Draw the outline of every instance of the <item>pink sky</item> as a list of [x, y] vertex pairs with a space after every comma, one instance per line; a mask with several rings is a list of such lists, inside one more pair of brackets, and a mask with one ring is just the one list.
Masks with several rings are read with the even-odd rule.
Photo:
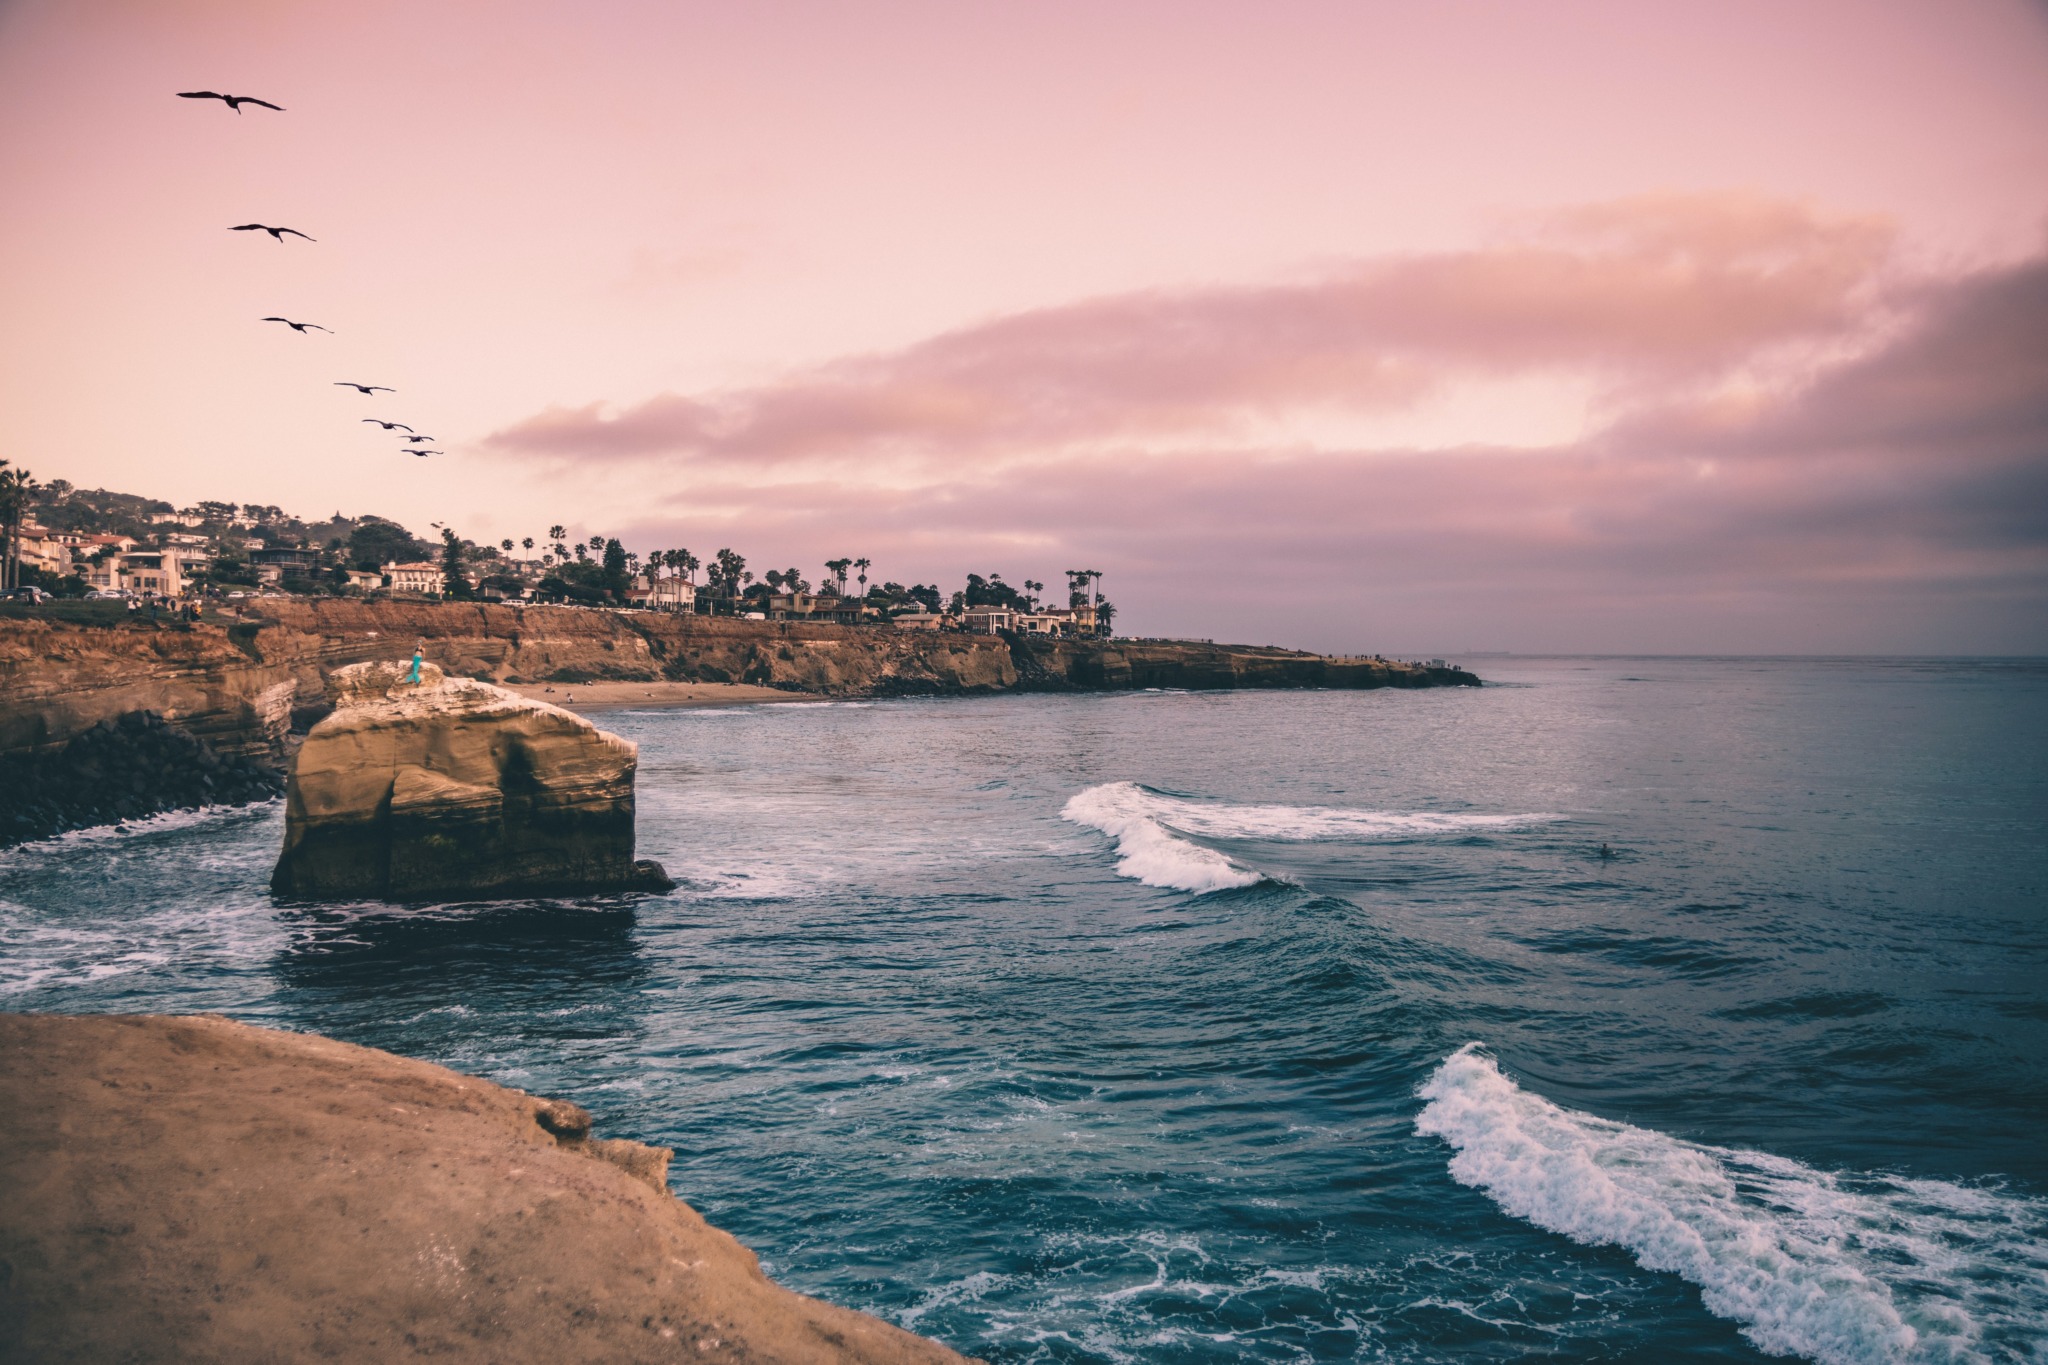
[[[1057, 582], [1065, 567], [1100, 567], [1127, 629], [1361, 650], [2042, 651], [2048, 648], [2048, 11], [2022, 3], [1413, 4], [266, 4], [0, 0], [0, 455], [85, 486], [452, 523], [478, 540], [540, 533], [552, 521], [647, 548], [736, 546], [760, 568], [866, 555], [885, 579], [955, 583], [969, 570]], [[397, 418], [438, 437], [444, 457], [410, 460], [362, 416]], [[172, 98], [186, 88], [254, 93], [286, 114]], [[316, 244], [225, 231], [252, 220], [303, 228]], [[300, 337], [256, 319], [277, 312], [336, 332]], [[397, 387], [373, 401], [332, 386], [343, 378]]]

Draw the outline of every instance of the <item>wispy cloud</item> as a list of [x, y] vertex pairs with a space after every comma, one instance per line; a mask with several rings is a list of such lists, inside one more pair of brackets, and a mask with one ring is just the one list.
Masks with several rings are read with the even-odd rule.
[[1871, 323], [1892, 239], [1882, 220], [1828, 218], [1803, 207], [1742, 196], [1668, 196], [1575, 210], [1538, 225], [1522, 239], [1478, 250], [1357, 262], [1298, 282], [1128, 294], [1020, 314], [944, 334], [895, 353], [850, 358], [759, 387], [699, 395], [663, 394], [614, 412], [604, 404], [547, 410], [491, 435], [489, 447], [513, 455], [614, 459], [660, 456], [761, 465], [884, 458], [948, 461], [963, 453], [1034, 461], [1076, 447], [1235, 444], [1312, 445], [1325, 418], [1413, 408], [1459, 383], [1539, 374], [1582, 381], [1598, 401], [1620, 406], [1653, 392], [1722, 380], [1749, 365], [1850, 340]]

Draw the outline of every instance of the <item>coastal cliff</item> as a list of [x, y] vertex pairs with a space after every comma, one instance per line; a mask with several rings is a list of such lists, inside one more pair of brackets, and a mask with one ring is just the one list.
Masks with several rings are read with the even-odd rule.
[[953, 1351], [866, 1315], [798, 1295], [767, 1280], [753, 1254], [667, 1192], [668, 1150], [594, 1135], [582, 1109], [379, 1051], [207, 1017], [0, 1015], [0, 1275], [0, 1362], [391, 1360], [428, 1356], [448, 1362], [802, 1362], [889, 1365], [962, 1361]]
[[293, 900], [470, 898], [526, 894], [570, 894], [672, 886], [657, 864], [633, 859], [636, 746], [560, 708], [425, 665], [414, 679], [404, 665], [382, 662], [344, 666], [327, 680], [334, 711], [314, 726], [293, 757], [287, 792], [285, 844], [272, 879], [272, 892]]
[[[1195, 641], [1055, 639], [533, 606], [325, 598], [266, 598], [247, 603], [245, 617], [217, 622], [133, 619], [86, 625], [47, 615], [0, 614], [0, 777], [28, 772], [28, 778], [0, 782], [0, 845], [185, 804], [260, 798], [266, 780], [247, 766], [282, 767], [299, 735], [329, 712], [327, 680], [340, 668], [409, 654], [414, 642], [445, 674], [504, 684], [651, 682], [746, 684], [800, 694], [871, 697], [1161, 688], [1409, 688], [1480, 685], [1463, 669]], [[125, 753], [131, 735], [154, 736], [164, 724], [199, 741], [199, 774], [174, 801], [156, 751]], [[64, 747], [95, 731], [92, 779], [81, 788]]]

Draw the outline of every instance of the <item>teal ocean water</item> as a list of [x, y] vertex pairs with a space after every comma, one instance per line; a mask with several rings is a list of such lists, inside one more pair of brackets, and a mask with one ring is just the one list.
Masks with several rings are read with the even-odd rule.
[[674, 1147], [673, 1188], [758, 1251], [777, 1279], [1000, 1361], [2048, 1361], [2048, 665], [2022, 662], [1521, 658], [1474, 661], [1493, 687], [1414, 693], [1112, 694], [609, 713], [601, 722], [641, 744], [641, 847], [681, 878], [675, 894], [641, 899], [427, 907], [278, 907], [262, 889], [282, 832], [278, 807], [173, 816], [0, 854], [0, 1008], [75, 1011], [209, 1010], [396, 1050], [587, 1105], [604, 1130]]

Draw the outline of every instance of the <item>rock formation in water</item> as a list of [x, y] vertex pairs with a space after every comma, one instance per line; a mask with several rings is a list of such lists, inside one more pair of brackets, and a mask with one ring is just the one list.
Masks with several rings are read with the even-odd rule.
[[770, 1282], [752, 1253], [667, 1192], [667, 1149], [593, 1137], [583, 1110], [380, 1051], [206, 1017], [0, 1015], [0, 1349], [0, 1362], [262, 1362], [307, 1360], [485, 1362], [785, 1362], [959, 1365], [953, 1351], [861, 1313], [804, 1297]]
[[672, 886], [657, 864], [634, 860], [634, 787], [637, 747], [574, 714], [482, 682], [447, 677], [431, 663], [410, 683], [405, 664], [367, 663], [340, 668], [327, 680], [334, 711], [312, 728], [294, 759], [288, 780], [286, 839], [272, 882], [273, 892], [288, 899], [484, 899], [526, 894], [566, 894]]

